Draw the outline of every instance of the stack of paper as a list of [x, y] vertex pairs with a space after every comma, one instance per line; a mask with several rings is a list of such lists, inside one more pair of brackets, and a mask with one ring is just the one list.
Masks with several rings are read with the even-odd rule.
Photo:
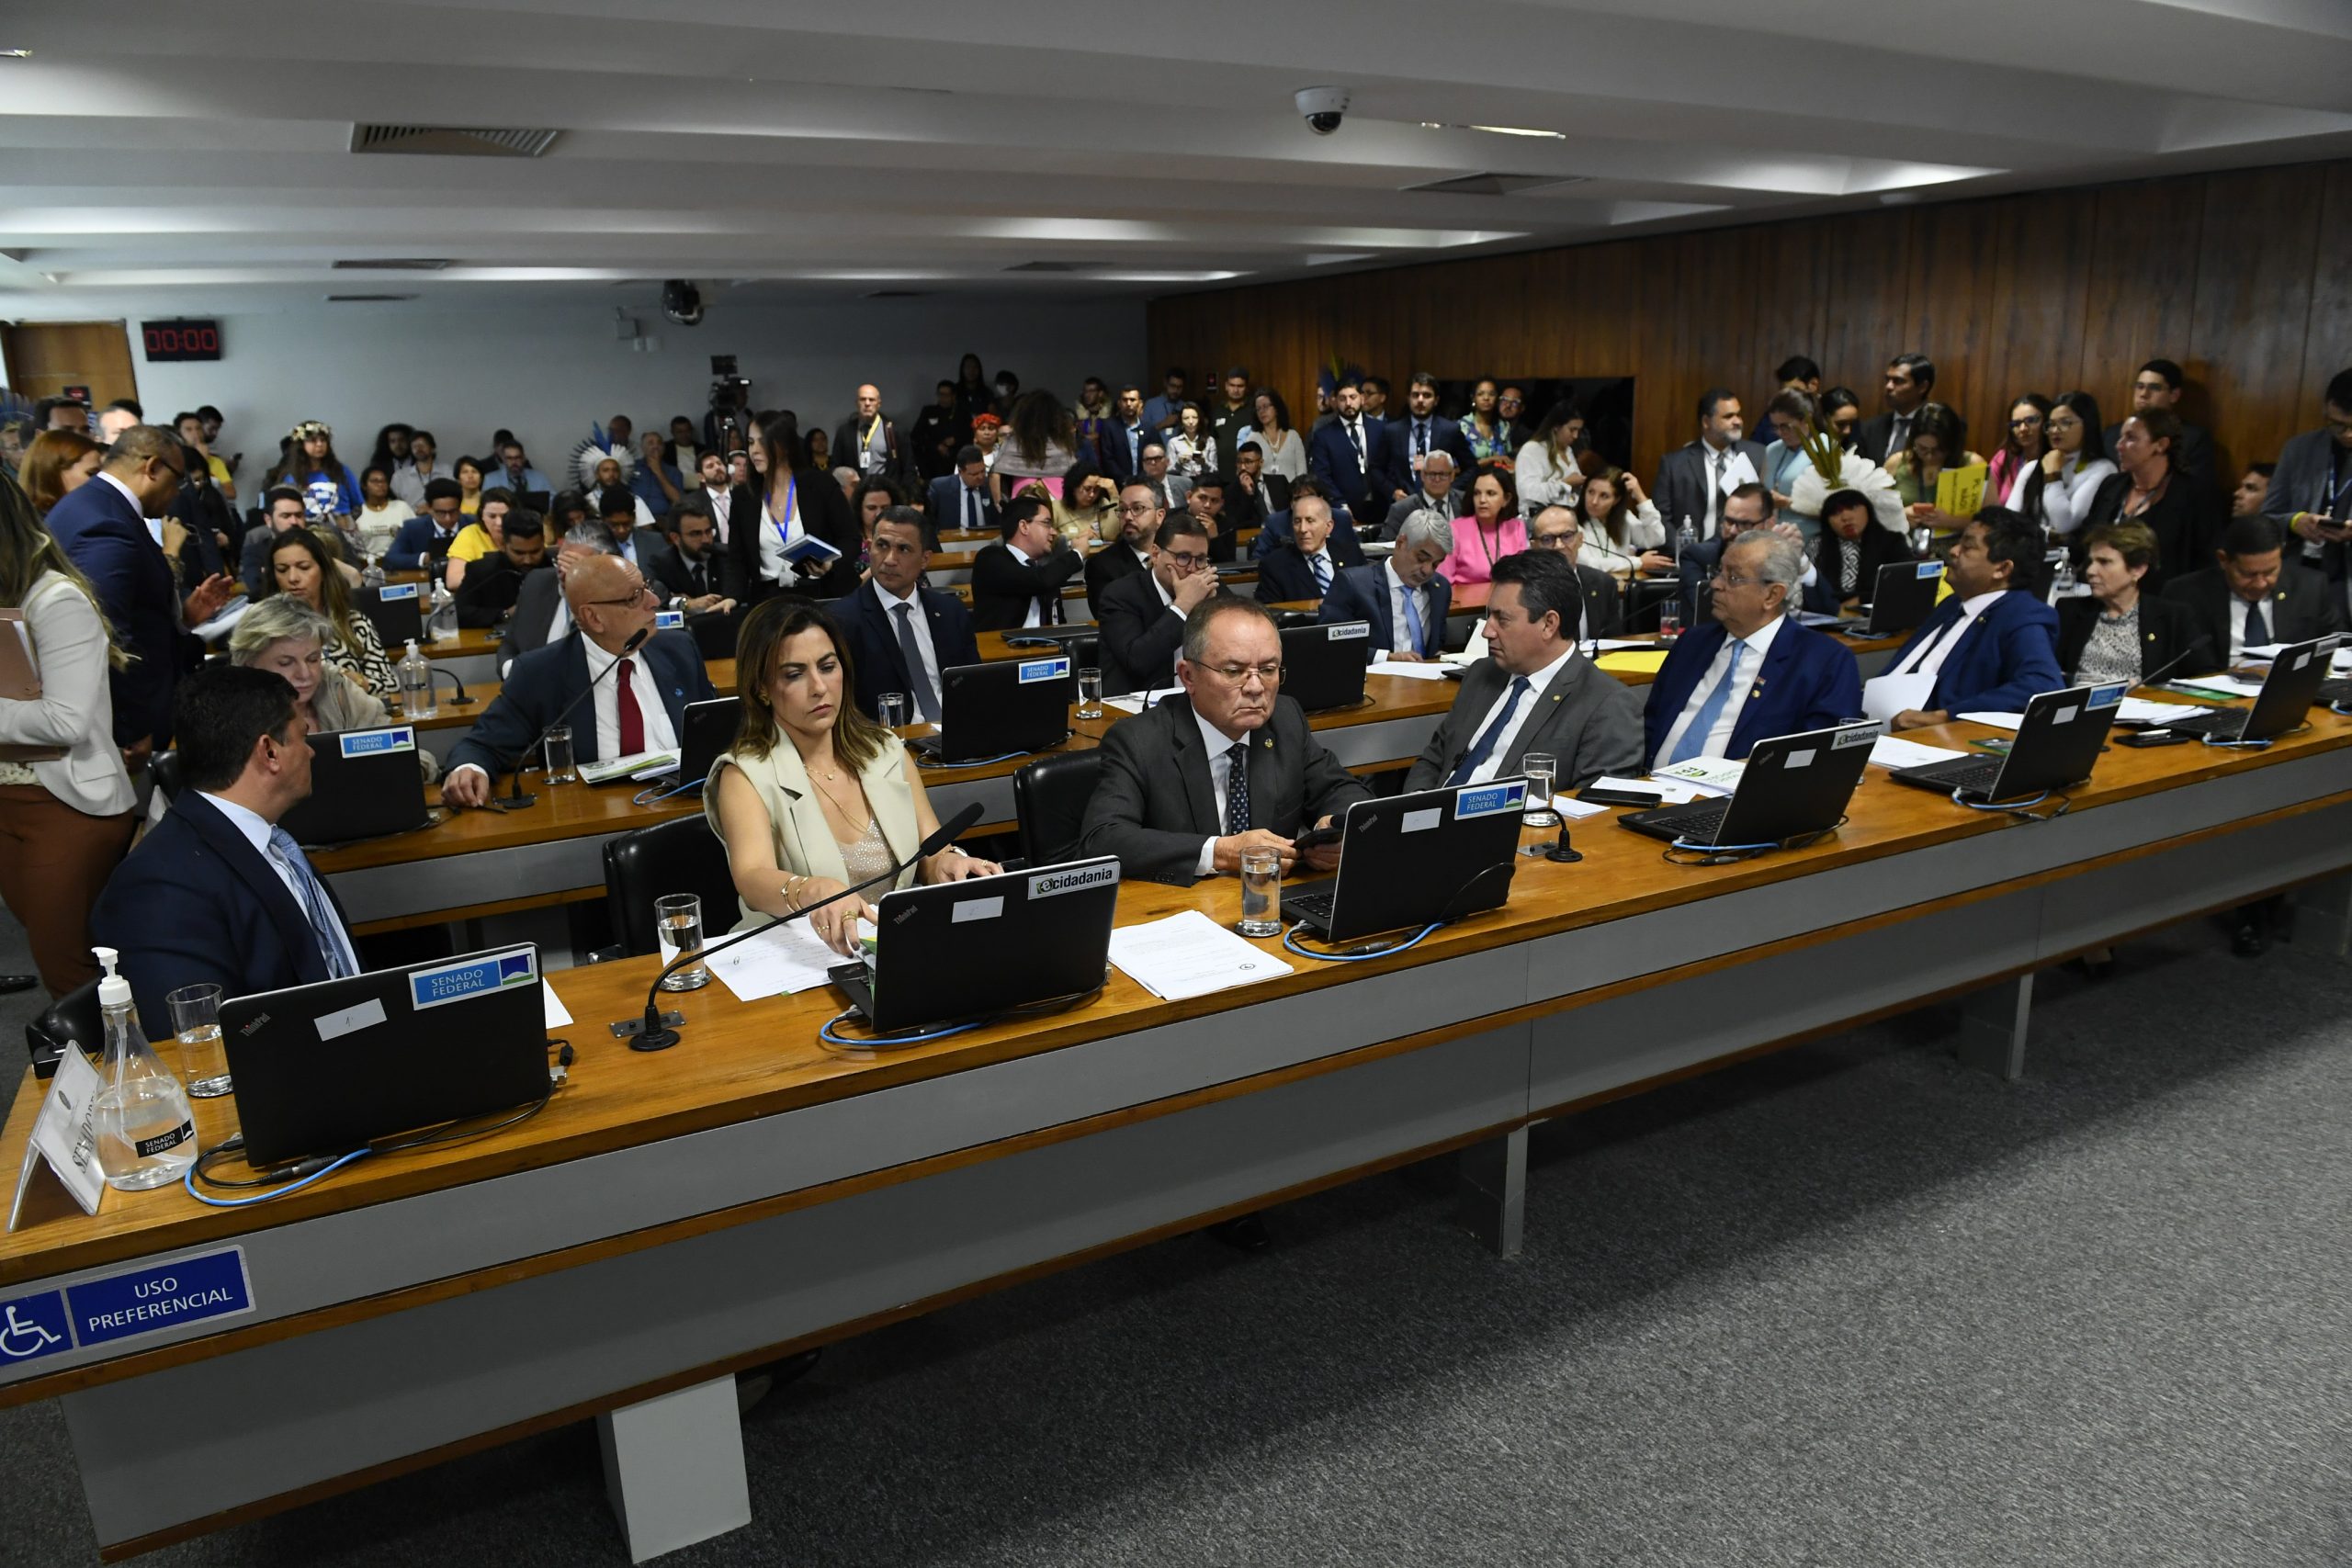
[[1603, 804], [1581, 801], [1568, 795], [1559, 794], [1553, 796], [1552, 807], [1571, 822], [1603, 814], [1612, 808]]
[[2216, 674], [2166, 682], [2158, 689], [2184, 694], [2192, 696], [2207, 695], [2216, 692], [2233, 696], [2249, 697], [2256, 695], [2261, 689], [2261, 682], [2224, 674]]
[[1962, 759], [1967, 753], [1881, 735], [1873, 742], [1870, 761], [1873, 764], [1890, 769], [1923, 766], [1943, 761]]
[[1657, 793], [1662, 796], [1661, 805], [1676, 805], [1682, 804], [1703, 795], [1719, 795], [1721, 791], [1706, 789], [1686, 781], [1659, 778], [1634, 779], [1603, 775], [1586, 787]]
[[1745, 771], [1745, 760], [1700, 757], [1652, 770], [1653, 784], [1673, 783], [1693, 786], [1702, 794], [1718, 796], [1729, 795], [1735, 792]]
[[1447, 679], [1446, 665], [1436, 662], [1422, 662], [1380, 660], [1370, 663], [1367, 673], [1371, 675], [1386, 675], [1430, 681], [1442, 681]]
[[1294, 965], [1259, 948], [1195, 909], [1161, 919], [1114, 930], [1108, 953], [1113, 964], [1161, 999], [1184, 999], [1292, 973]]
[[794, 993], [826, 984], [829, 969], [845, 961], [813, 933], [806, 918], [798, 918], [770, 927], [763, 932], [707, 959], [707, 964], [742, 1002], [775, 995]]
[[1105, 705], [1131, 715], [1140, 715], [1147, 706], [1173, 696], [1183, 694], [1182, 687], [1156, 688], [1145, 693], [1105, 698]]

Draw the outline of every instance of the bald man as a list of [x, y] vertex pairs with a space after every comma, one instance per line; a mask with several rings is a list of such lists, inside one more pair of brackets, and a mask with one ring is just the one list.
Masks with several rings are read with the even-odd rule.
[[831, 447], [832, 462], [853, 468], [861, 479], [875, 477], [888, 479], [911, 495], [917, 471], [910, 448], [901, 441], [896, 424], [881, 412], [881, 392], [876, 385], [864, 384], [856, 389], [856, 414], [836, 429]]
[[[503, 688], [466, 737], [452, 749], [442, 787], [443, 801], [456, 807], [487, 805], [495, 775], [526, 756], [547, 727], [562, 719], [571, 728], [573, 756], [582, 763], [678, 749], [685, 704], [716, 696], [693, 638], [679, 631], [659, 632], [631, 650], [630, 640], [651, 628], [658, 600], [636, 566], [616, 556], [590, 554], [571, 564], [561, 585], [573, 626], [571, 634], [515, 660]], [[593, 694], [565, 718], [565, 709], [593, 685]]]

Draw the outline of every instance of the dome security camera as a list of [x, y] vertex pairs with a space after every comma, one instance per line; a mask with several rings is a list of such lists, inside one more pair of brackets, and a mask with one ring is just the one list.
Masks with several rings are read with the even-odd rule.
[[1311, 130], [1321, 136], [1332, 135], [1340, 126], [1350, 101], [1349, 94], [1344, 88], [1319, 86], [1299, 90], [1295, 96], [1295, 106]]
[[662, 307], [665, 316], [673, 323], [683, 326], [697, 326], [703, 319], [704, 308], [700, 291], [690, 280], [673, 279], [664, 283], [662, 297]]

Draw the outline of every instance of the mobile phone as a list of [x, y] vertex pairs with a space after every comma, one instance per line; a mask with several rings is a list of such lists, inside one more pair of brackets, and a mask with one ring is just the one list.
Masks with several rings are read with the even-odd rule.
[[1335, 823], [1329, 825], [1313, 828], [1303, 832], [1293, 840], [1293, 847], [1295, 852], [1302, 853], [1327, 844], [1336, 843], [1340, 840], [1343, 831], [1341, 825]]
[[2136, 748], [2158, 747], [2188, 743], [2196, 738], [2189, 734], [2165, 729], [2155, 729], [2117, 736], [2119, 743]]
[[1659, 807], [1665, 798], [1661, 791], [1589, 784], [1577, 793], [1577, 797], [1579, 801], [1600, 805], [1633, 807], [1647, 808]]

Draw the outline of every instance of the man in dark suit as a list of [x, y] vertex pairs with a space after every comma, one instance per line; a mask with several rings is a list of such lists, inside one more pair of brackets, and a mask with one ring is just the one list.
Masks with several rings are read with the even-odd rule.
[[1248, 441], [1237, 452], [1232, 483], [1228, 487], [1228, 513], [1235, 530], [1263, 526], [1272, 513], [1288, 510], [1292, 498], [1290, 482], [1281, 475], [1264, 472], [1264, 449], [1259, 443]]
[[1703, 392], [1698, 401], [1698, 437], [1663, 457], [1650, 492], [1671, 541], [1687, 516], [1701, 540], [1714, 539], [1729, 486], [1761, 479], [1766, 455], [1760, 444], [1746, 439], [1740, 400], [1726, 389], [1718, 388]]
[[1098, 622], [1102, 620], [1103, 597], [1113, 585], [1129, 576], [1151, 570], [1152, 547], [1166, 513], [1157, 491], [1146, 484], [1130, 483], [1119, 491], [1118, 509], [1121, 524], [1120, 537], [1086, 558], [1084, 573], [1090, 613]]
[[1251, 546], [1251, 558], [1261, 560], [1291, 540], [1292, 508], [1302, 499], [1317, 497], [1327, 502], [1333, 527], [1326, 547], [1342, 569], [1364, 566], [1368, 560], [1355, 522], [1345, 507], [1335, 500], [1322, 482], [1310, 474], [1300, 479], [1291, 488], [1289, 506], [1267, 516]]
[[1932, 682], [1923, 707], [1902, 709], [1888, 721], [1890, 732], [1941, 724], [1959, 713], [1972, 711], [2020, 713], [2033, 695], [2064, 686], [2056, 658], [2057, 616], [2036, 591], [2043, 547], [2040, 527], [2012, 510], [1986, 506], [1964, 526], [1948, 552], [1946, 581], [1952, 591], [1897, 652], [1882, 676], [1927, 675]]
[[1411, 662], [1433, 659], [1442, 650], [1452, 585], [1435, 570], [1453, 547], [1450, 524], [1425, 513], [1409, 518], [1386, 562], [1341, 570], [1322, 602], [1317, 617], [1320, 623], [1363, 620], [1371, 623], [1371, 656]]
[[[1471, 449], [1458, 422], [1437, 413], [1438, 389], [1434, 378], [1425, 371], [1414, 375], [1408, 389], [1406, 412], [1389, 414], [1385, 421], [1386, 432], [1395, 450], [1390, 490], [1382, 493], [1392, 503], [1411, 500], [1417, 490], [1442, 495], [1475, 470]], [[1449, 460], [1442, 481], [1425, 471], [1430, 454], [1443, 453]], [[1401, 525], [1402, 517], [1392, 517], [1393, 524]], [[1376, 521], [1384, 513], [1368, 514]], [[1448, 519], [1459, 513], [1448, 511]]]
[[1103, 591], [1101, 603], [1099, 644], [1108, 694], [1162, 688], [1170, 682], [1186, 621], [1192, 611], [1218, 592], [1217, 579], [1209, 560], [1209, 542], [1204, 525], [1188, 512], [1163, 518], [1152, 547], [1149, 570], [1123, 576]]
[[1862, 713], [1860, 675], [1853, 653], [1828, 637], [1797, 624], [1786, 615], [1806, 563], [1802, 543], [1760, 528], [1740, 533], [1726, 544], [1713, 580], [1712, 623], [1687, 632], [1677, 642], [1649, 688], [1645, 711], [1645, 753], [1652, 769], [1702, 757], [1743, 759], [1763, 739], [1827, 727]]
[[1261, 558], [1255, 597], [1265, 604], [1321, 600], [1329, 593], [1340, 568], [1328, 544], [1334, 526], [1328, 502], [1318, 494], [1296, 500], [1291, 513], [1291, 538]]
[[311, 753], [289, 683], [274, 671], [218, 662], [191, 674], [179, 689], [171, 725], [177, 738], [182, 785], [165, 816], [116, 870], [90, 914], [94, 940], [119, 951], [142, 1021], [152, 1034], [169, 1032], [168, 993], [188, 985], [216, 983], [227, 997], [257, 994], [356, 974], [361, 969], [340, 905], [277, 820], [311, 792]]
[[639, 536], [640, 563], [648, 581], [664, 596], [665, 607], [694, 614], [729, 610], [740, 597], [729, 557], [719, 547], [708, 498], [698, 492], [683, 497], [673, 515], [673, 532]]
[[2318, 571], [2329, 583], [2329, 592], [2341, 602], [2352, 594], [2352, 367], [2335, 373], [2323, 392], [2324, 426], [2296, 434], [2284, 445], [2267, 488], [2261, 510], [2295, 540], [2302, 568]]
[[1859, 491], [1842, 490], [1831, 493], [1825, 501], [1822, 516], [1823, 526], [1815, 561], [1815, 575], [1804, 590], [1804, 608], [1815, 614], [1837, 615], [1849, 605], [1874, 598], [1879, 570], [1885, 565], [1914, 560], [1906, 537], [1878, 524], [1869, 501]]
[[2245, 648], [2301, 641], [2346, 629], [2345, 607], [2320, 573], [2284, 567], [2283, 542], [2278, 525], [2266, 516], [2233, 518], [2222, 534], [2213, 565], [2165, 584], [2164, 599], [2189, 607], [2205, 639], [2233, 667], [2241, 661]]
[[917, 475], [911, 449], [901, 443], [897, 425], [880, 412], [881, 396], [877, 386], [865, 383], [855, 389], [856, 415], [842, 423], [833, 434], [830, 449], [832, 464], [854, 468], [862, 478], [881, 477], [910, 487]]
[[632, 649], [631, 639], [651, 631], [657, 599], [635, 567], [613, 556], [591, 555], [571, 568], [563, 590], [577, 633], [519, 658], [508, 671], [503, 690], [450, 752], [441, 796], [451, 807], [484, 806], [502, 770], [515, 764], [550, 723], [566, 722], [572, 728], [574, 759], [582, 763], [676, 749], [682, 735], [685, 705], [716, 695], [693, 637], [682, 632], [654, 633]]
[[[1802, 534], [1792, 525], [1776, 523], [1770, 491], [1759, 481], [1741, 484], [1724, 499], [1718, 536], [1699, 542], [1678, 559], [1684, 626], [1700, 626], [1705, 619], [1706, 585], [1717, 569], [1729, 542], [1749, 531], [1769, 528], [1802, 544]], [[1800, 585], [1792, 594], [1799, 603], [1818, 578], [1810, 558], [1803, 556]]]
[[127, 668], [109, 671], [114, 739], [129, 751], [164, 744], [169, 736], [173, 690], [183, 669], [182, 633], [219, 614], [234, 592], [233, 580], [215, 573], [181, 596], [170, 559], [145, 521], [168, 512], [189, 461], [189, 449], [171, 432], [141, 423], [128, 430], [107, 450], [97, 474], [56, 502], [43, 527], [89, 581], [119, 643], [135, 657]]
[[855, 702], [870, 716], [878, 716], [878, 695], [888, 691], [906, 694], [911, 717], [936, 724], [941, 718], [943, 696], [942, 671], [980, 662], [971, 615], [956, 595], [922, 585], [927, 554], [925, 520], [916, 508], [893, 505], [879, 514], [871, 537], [869, 581], [833, 604], [832, 610], [849, 642], [856, 677]]
[[424, 570], [438, 578], [438, 563], [445, 562], [458, 532], [467, 525], [461, 513], [462, 489], [455, 479], [444, 478], [433, 480], [425, 486], [425, 512], [402, 523], [383, 560], [390, 570], [406, 571]]
[[527, 577], [548, 568], [544, 523], [539, 513], [526, 509], [510, 509], [503, 525], [501, 548], [470, 564], [455, 595], [458, 626], [487, 628], [512, 611]]
[[1512, 776], [1531, 750], [1556, 757], [1556, 784], [1566, 789], [1608, 773], [1637, 773], [1643, 754], [1640, 703], [1622, 682], [1600, 670], [1577, 649], [1580, 587], [1572, 562], [1559, 552], [1529, 550], [1496, 561], [1485, 620], [1488, 656], [1469, 668], [1451, 708], [1406, 776], [1407, 792]]
[[1451, 521], [1462, 513], [1453, 492], [1457, 471], [1453, 454], [1442, 448], [1433, 449], [1422, 462], [1421, 470], [1406, 494], [1393, 502], [1373, 536], [1392, 539], [1408, 518], [1416, 513], [1427, 512]]
[[1369, 519], [1382, 517], [1397, 487], [1393, 479], [1393, 434], [1382, 423], [1363, 419], [1359, 387], [1349, 380], [1337, 389], [1339, 417], [1315, 433], [1309, 444], [1309, 467], [1329, 497], [1344, 502], [1351, 515]]
[[956, 472], [933, 480], [930, 488], [930, 504], [935, 528], [941, 531], [981, 531], [1000, 528], [999, 510], [989, 494], [988, 468], [978, 446], [967, 445], [956, 453]]
[[711, 510], [720, 547], [731, 551], [736, 523], [747, 529], [757, 529], [761, 518], [757, 492], [750, 486], [731, 483], [725, 456], [706, 450], [697, 458], [701, 494]]
[[1185, 886], [1204, 875], [1238, 874], [1243, 853], [1262, 848], [1276, 852], [1286, 873], [1298, 862], [1326, 871], [1337, 863], [1336, 844], [1297, 854], [1292, 841], [1309, 825], [1325, 823], [1370, 793], [1316, 740], [1297, 705], [1280, 696], [1281, 640], [1271, 614], [1249, 600], [1223, 595], [1204, 601], [1185, 617], [1177, 679], [1185, 691], [1109, 729], [1102, 745], [1102, 772], [1081, 828], [1078, 854], [1116, 854], [1126, 876]]
[[1039, 496], [1016, 496], [1004, 504], [1000, 524], [1001, 542], [985, 547], [973, 557], [971, 578], [973, 624], [981, 630], [1006, 630], [1060, 625], [1064, 620], [1061, 601], [1062, 587], [1081, 571], [1084, 560], [1055, 531], [1050, 504]]
[[1118, 393], [1114, 418], [1101, 438], [1102, 468], [1122, 483], [1137, 476], [1142, 472], [1142, 447], [1159, 440], [1158, 434], [1142, 419], [1143, 400], [1138, 386], [1125, 386]]
[[937, 384], [935, 402], [925, 407], [913, 420], [909, 436], [918, 477], [926, 484], [951, 474], [955, 451], [970, 440], [969, 425], [956, 412], [956, 383], [944, 380]]
[[573, 623], [562, 582], [582, 560], [597, 556], [617, 556], [617, 545], [599, 524], [582, 523], [565, 531], [556, 544], [553, 572], [526, 574], [519, 585], [496, 658], [502, 679], [521, 656], [568, 637]]
[[[1595, 568], [1577, 566], [1582, 608], [1580, 638], [1590, 639], [1617, 637], [1623, 630], [1623, 614], [1621, 586], [1612, 575]], [[1528, 523], [1530, 549], [1557, 553], [1575, 563], [1581, 545], [1579, 518], [1569, 506], [1556, 503], [1541, 508]]]
[[[2185, 387], [2185, 371], [2177, 363], [2162, 357], [2148, 360], [2136, 372], [2131, 393], [2134, 414], [2159, 408], [2177, 412]], [[2174, 468], [2193, 479], [2199, 491], [2213, 489], [2216, 482], [2213, 444], [2210, 434], [2204, 427], [2181, 420], [2182, 435], [2171, 449]], [[2104, 453], [2111, 460], [2115, 459], [2123, 421], [2109, 424], [2101, 434]]]
[[[1860, 423], [1854, 437], [1860, 453], [1883, 467], [1891, 455], [1904, 451], [1909, 443], [1912, 425], [1919, 410], [1931, 400], [1936, 380], [1936, 367], [1925, 354], [1906, 353], [1894, 355], [1886, 367], [1882, 386], [1887, 411]], [[1956, 426], [1953, 444], [1957, 450], [1967, 450], [1966, 427], [1955, 408], [1952, 412]]]

